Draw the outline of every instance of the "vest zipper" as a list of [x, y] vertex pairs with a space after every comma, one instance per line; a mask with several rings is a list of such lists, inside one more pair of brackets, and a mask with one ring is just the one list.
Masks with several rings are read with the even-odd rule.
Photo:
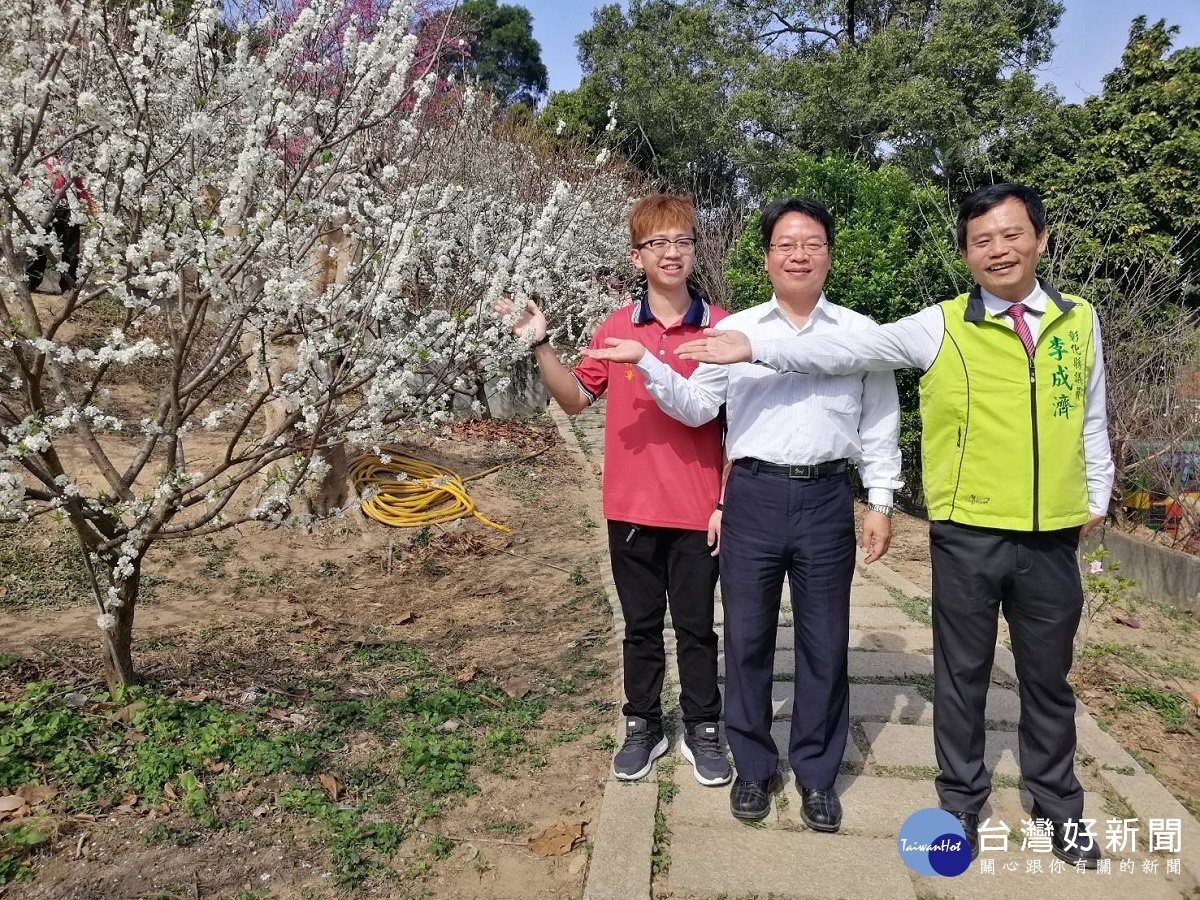
[[1035, 532], [1039, 531], [1039, 455], [1038, 422], [1036, 391], [1036, 377], [1034, 360], [1031, 356], [1028, 361], [1030, 389], [1030, 403], [1032, 426], [1033, 478], [1032, 529]]

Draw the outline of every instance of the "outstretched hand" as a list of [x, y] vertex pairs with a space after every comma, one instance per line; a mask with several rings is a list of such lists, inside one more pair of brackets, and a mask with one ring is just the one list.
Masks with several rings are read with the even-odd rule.
[[581, 351], [582, 355], [589, 358], [610, 362], [637, 364], [646, 352], [645, 346], [637, 341], [629, 339], [607, 338], [604, 343], [608, 346], [601, 348], [586, 348]]
[[738, 331], [717, 329], [704, 329], [705, 338], [683, 343], [674, 352], [682, 358], [710, 364], [728, 364], [752, 361], [752, 353], [750, 341], [746, 335]]
[[[532, 300], [528, 300], [518, 318], [512, 323], [511, 328], [515, 335], [528, 337], [533, 342], [541, 340], [546, 335], [548, 327], [544, 315]], [[506, 318], [516, 309], [516, 305], [510, 297], [504, 297], [495, 304], [494, 311], [500, 318]]]

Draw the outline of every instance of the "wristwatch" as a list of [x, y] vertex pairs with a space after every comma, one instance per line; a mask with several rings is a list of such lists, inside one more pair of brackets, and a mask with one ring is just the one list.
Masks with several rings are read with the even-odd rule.
[[540, 346], [550, 343], [551, 339], [549, 333], [548, 333], [540, 339], [530, 344], [530, 349], [533, 350]]
[[889, 518], [891, 518], [893, 511], [893, 506], [889, 504], [866, 503], [867, 507], [870, 511], [881, 514]]

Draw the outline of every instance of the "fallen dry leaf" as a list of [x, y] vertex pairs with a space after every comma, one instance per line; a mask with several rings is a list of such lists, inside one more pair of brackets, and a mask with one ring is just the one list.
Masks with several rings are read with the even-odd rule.
[[564, 855], [572, 850], [578, 842], [583, 840], [583, 822], [568, 825], [561, 820], [528, 839], [528, 848], [538, 856], [547, 857]]
[[17, 789], [16, 796], [23, 798], [32, 808], [52, 798], [58, 794], [58, 789], [44, 785], [26, 785]]
[[459, 683], [467, 683], [473, 680], [477, 674], [477, 669], [473, 666], [465, 668], [454, 675], [454, 680]]
[[1200, 690], [1194, 691], [1189, 695], [1189, 699], [1195, 711], [1200, 715]]
[[517, 676], [509, 680], [503, 687], [504, 692], [513, 699], [522, 699], [529, 693], [531, 688], [527, 679], [521, 676]]
[[250, 812], [252, 816], [258, 818], [265, 816], [270, 811], [270, 807], [263, 803]]
[[587, 858], [586, 854], [579, 854], [573, 859], [568, 868], [569, 874], [573, 876], [579, 875], [583, 870], [587, 863]]
[[9, 818], [15, 818], [21, 816], [26, 808], [26, 804], [24, 798], [14, 795], [0, 797], [0, 821]]
[[140, 743], [145, 741], [147, 737], [134, 729], [127, 729], [124, 734], [126, 740], [132, 743]]
[[331, 799], [335, 801], [339, 800], [342, 792], [342, 786], [336, 777], [330, 774], [322, 773], [317, 777], [320, 783]]
[[210, 695], [206, 692], [201, 691], [199, 692], [191, 693], [182, 695], [181, 699], [188, 702], [203, 702], [209, 699]]
[[164, 797], [169, 800], [177, 800], [179, 796], [172, 784], [167, 783], [163, 790]]
[[133, 716], [137, 713], [145, 709], [147, 705], [144, 701], [136, 701], [114, 712], [112, 719], [118, 721], [130, 722]]
[[452, 733], [456, 732], [460, 729], [461, 725], [456, 719], [450, 719], [440, 724], [436, 729], [439, 733]]
[[410, 611], [405, 611], [400, 613], [392, 623], [394, 625], [402, 625], [407, 624], [413, 621], [414, 617], [413, 613]]
[[268, 710], [269, 717], [278, 720], [288, 720], [289, 715], [285, 710], [275, 707], [273, 707]]

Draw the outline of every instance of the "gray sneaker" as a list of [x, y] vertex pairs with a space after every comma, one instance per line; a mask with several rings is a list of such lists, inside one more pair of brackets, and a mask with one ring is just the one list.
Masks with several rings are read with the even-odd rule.
[[720, 747], [717, 723], [700, 723], [694, 726], [687, 726], [681, 748], [683, 755], [693, 766], [696, 780], [705, 786], [724, 785], [732, 779], [732, 770], [727, 757]]
[[660, 723], [651, 724], [639, 717], [629, 716], [626, 720], [626, 738], [624, 744], [615, 755], [613, 761], [613, 772], [616, 778], [629, 781], [641, 779], [649, 773], [655, 761], [666, 753], [669, 744]]

